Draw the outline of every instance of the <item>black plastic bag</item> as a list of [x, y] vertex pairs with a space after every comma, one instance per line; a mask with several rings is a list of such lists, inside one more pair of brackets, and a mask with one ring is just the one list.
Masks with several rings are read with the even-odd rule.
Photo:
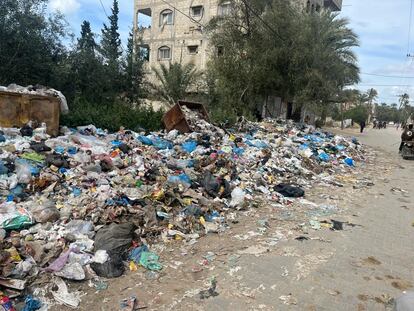
[[120, 254], [112, 254], [106, 262], [102, 264], [98, 263], [91, 263], [90, 266], [99, 277], [112, 278], [120, 277], [124, 272], [125, 268], [122, 257]]
[[230, 184], [224, 179], [220, 177], [216, 178], [212, 173], [208, 171], [205, 175], [201, 183], [205, 190], [210, 196], [215, 197], [226, 198], [230, 197], [231, 193], [230, 189]]
[[301, 188], [297, 186], [293, 186], [288, 184], [283, 184], [283, 183], [276, 186], [275, 186], [274, 190], [279, 193], [286, 197], [297, 198], [302, 197], [305, 195], [305, 191]]

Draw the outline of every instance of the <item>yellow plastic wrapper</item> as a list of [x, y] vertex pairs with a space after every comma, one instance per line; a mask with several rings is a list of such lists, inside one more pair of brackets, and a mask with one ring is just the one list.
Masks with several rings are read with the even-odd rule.
[[16, 248], [14, 247], [4, 250], [9, 253], [10, 253], [11, 258], [10, 256], [10, 258], [14, 261], [12, 262], [18, 262], [22, 261], [22, 260]]
[[164, 192], [163, 190], [159, 190], [152, 193], [152, 198], [155, 200], [159, 200], [163, 198], [165, 193]]
[[130, 261], [129, 266], [130, 271], [136, 271], [138, 270], [138, 266], [132, 261]]

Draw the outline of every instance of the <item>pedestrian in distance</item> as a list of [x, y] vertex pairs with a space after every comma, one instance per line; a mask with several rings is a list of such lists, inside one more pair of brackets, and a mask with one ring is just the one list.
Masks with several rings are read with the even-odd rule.
[[364, 133], [363, 132], [366, 126], [366, 122], [364, 121], [363, 120], [360, 124], [360, 133]]

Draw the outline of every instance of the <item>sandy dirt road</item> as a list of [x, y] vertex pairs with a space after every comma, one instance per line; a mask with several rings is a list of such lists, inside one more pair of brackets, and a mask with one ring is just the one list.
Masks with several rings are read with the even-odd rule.
[[[119, 310], [119, 300], [134, 295], [149, 310], [305, 310], [389, 310], [391, 299], [414, 286], [414, 226], [414, 193], [413, 189], [414, 163], [401, 160], [397, 152], [400, 132], [390, 129], [380, 131], [369, 129], [362, 136], [353, 129], [341, 133], [359, 138], [361, 142], [373, 148], [367, 156], [367, 161], [354, 172], [343, 176], [344, 187], [322, 186], [308, 189], [306, 199], [320, 206], [336, 206], [335, 214], [319, 215], [318, 221], [334, 219], [345, 223], [343, 230], [335, 231], [323, 227], [315, 230], [309, 226], [310, 214], [302, 207], [289, 206], [284, 208], [269, 206], [246, 212], [222, 235], [210, 235], [200, 239], [198, 243], [190, 246], [181, 242], [173, 243], [158, 250], [166, 266], [160, 275], [150, 275], [144, 271], [132, 272], [118, 279], [108, 281], [109, 288], [100, 292], [81, 284], [70, 284], [71, 290], [80, 289], [88, 294], [82, 298], [80, 310]], [[212, 276], [217, 280], [217, 296], [201, 300], [198, 291], [208, 288]], [[366, 186], [360, 186], [360, 180], [373, 182]], [[51, 310], [62, 310], [66, 307], [55, 307]]]

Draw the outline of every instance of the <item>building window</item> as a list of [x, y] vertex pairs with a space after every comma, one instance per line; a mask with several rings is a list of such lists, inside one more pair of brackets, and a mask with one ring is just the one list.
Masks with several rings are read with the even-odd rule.
[[201, 6], [195, 6], [191, 7], [191, 13], [192, 17], [197, 17], [201, 18], [203, 14], [203, 6], [199, 5]]
[[230, 15], [232, 10], [232, 6], [230, 2], [224, 2], [218, 6], [218, 15], [221, 16], [226, 16]]
[[159, 60], [167, 60], [171, 59], [171, 49], [169, 47], [165, 46], [159, 48]]
[[170, 10], [165, 10], [161, 12], [160, 17], [160, 26], [168, 25], [172, 25], [173, 23], [173, 12]]
[[186, 47], [188, 48], [188, 53], [194, 55], [194, 54], [198, 54], [198, 45], [194, 45]]
[[139, 55], [141, 60], [149, 61], [150, 59], [150, 49], [148, 45], [143, 45], [139, 46]]

